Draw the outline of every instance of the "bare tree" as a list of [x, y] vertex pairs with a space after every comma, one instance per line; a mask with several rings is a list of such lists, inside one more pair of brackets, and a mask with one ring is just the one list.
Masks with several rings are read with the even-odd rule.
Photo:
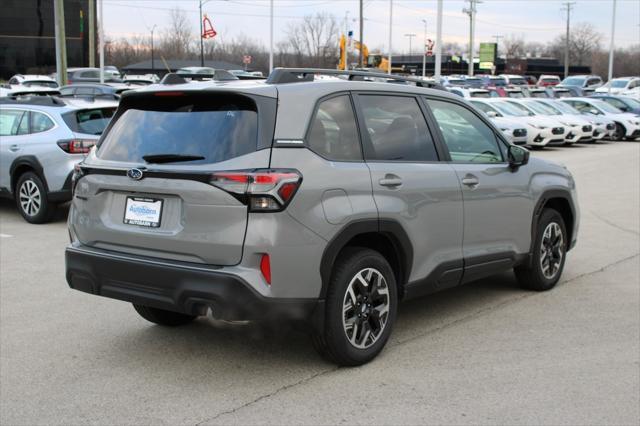
[[524, 37], [521, 35], [511, 34], [504, 37], [502, 44], [503, 48], [503, 52], [507, 59], [510, 58], [516, 58], [524, 56], [525, 52], [525, 46]]
[[299, 63], [295, 65], [304, 66], [333, 67], [337, 61], [338, 51], [337, 52], [338, 30], [336, 19], [333, 15], [324, 12], [313, 15], [308, 15], [304, 17], [302, 22], [294, 24], [289, 24], [286, 30], [288, 46]]
[[570, 58], [578, 65], [584, 65], [591, 60], [592, 53], [600, 49], [603, 36], [600, 32], [599, 33], [591, 23], [579, 23], [572, 29], [570, 37]]
[[191, 29], [191, 25], [184, 10], [176, 8], [171, 11], [171, 22], [169, 28], [164, 31], [160, 45], [160, 50], [164, 53], [165, 57], [173, 59], [187, 59], [194, 55], [192, 50], [193, 37]]

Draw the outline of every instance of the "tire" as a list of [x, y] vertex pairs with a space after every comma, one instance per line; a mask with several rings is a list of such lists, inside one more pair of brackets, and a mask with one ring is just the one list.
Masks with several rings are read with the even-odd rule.
[[[391, 333], [395, 321], [398, 301], [396, 283], [392, 268], [381, 254], [370, 249], [349, 247], [342, 251], [335, 265], [326, 295], [325, 323], [322, 330], [313, 336], [314, 347], [327, 360], [341, 366], [356, 366], [364, 364], [375, 358], [383, 349]], [[370, 284], [365, 287], [358, 277], [362, 278]], [[371, 283], [378, 283], [374, 292]], [[343, 311], [343, 306], [350, 306], [347, 311]]]
[[611, 138], [611, 140], [616, 141], [621, 141], [625, 139], [626, 130], [622, 124], [616, 123], [616, 132]]
[[50, 221], [55, 212], [56, 205], [48, 201], [45, 185], [39, 176], [32, 172], [28, 172], [21, 174], [15, 187], [15, 199], [18, 210], [26, 221], [33, 224], [41, 224]]
[[[553, 209], [545, 209], [542, 213], [536, 228], [536, 235], [530, 264], [520, 266], [515, 268], [516, 276], [520, 285], [527, 290], [544, 291], [549, 290], [555, 286], [561, 277], [566, 258], [567, 240], [567, 234], [564, 221], [560, 213]], [[554, 237], [559, 231], [561, 239]]]
[[156, 324], [166, 326], [178, 326], [187, 324], [193, 321], [198, 316], [184, 314], [141, 305], [133, 304], [134, 308], [140, 316], [149, 321]]

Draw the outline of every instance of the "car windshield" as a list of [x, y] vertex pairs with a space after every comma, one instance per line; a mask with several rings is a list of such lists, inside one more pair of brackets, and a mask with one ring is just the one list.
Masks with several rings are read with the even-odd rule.
[[599, 100], [591, 100], [592, 105], [603, 111], [607, 113], [616, 114], [624, 113], [621, 110], [603, 101]]
[[542, 91], [536, 91], [534, 92], [530, 92], [530, 97], [535, 98], [548, 98], [546, 92]]
[[625, 103], [629, 106], [633, 108], [640, 108], [640, 101], [637, 100], [629, 97], [627, 97], [620, 99], [620, 100]]
[[490, 98], [490, 95], [488, 91], [480, 91], [478, 92], [471, 92], [470, 95], [473, 98]]
[[528, 84], [526, 80], [526, 79], [519, 77], [509, 78], [509, 83], [513, 85], [526, 85]]
[[40, 87], [57, 88], [58, 86], [57, 82], [45, 80], [44, 81], [40, 80], [33, 80], [31, 81], [27, 81], [23, 83], [24, 86], [29, 87]]
[[[630, 80], [625, 79], [623, 80], [613, 80], [610, 84], [612, 88], [625, 88], [629, 82]], [[608, 82], [605, 86], [605, 87], [609, 87], [609, 83]]]
[[235, 97], [231, 99], [207, 100], [190, 99], [156, 101], [151, 102], [140, 109], [135, 108], [127, 109], [117, 118], [109, 132], [105, 136], [98, 150], [98, 156], [104, 160], [130, 162], [144, 162], [144, 156], [177, 154], [185, 156], [203, 157], [190, 164], [209, 164], [223, 161], [256, 151], [258, 131], [258, 114], [254, 103], [244, 98]]
[[524, 110], [516, 107], [511, 102], [506, 102], [500, 101], [502, 102], [495, 102], [491, 104], [495, 108], [505, 115], [523, 117], [530, 116], [534, 114], [524, 108]]
[[582, 86], [585, 80], [585, 78], [581, 77], [570, 77], [565, 79], [564, 79], [561, 84], [563, 85], [572, 86]]
[[507, 85], [506, 80], [503, 78], [490, 78], [489, 80], [489, 84], [494, 86], [497, 87], [503, 87]]
[[100, 108], [76, 110], [62, 115], [63, 119], [65, 122], [73, 132], [97, 135], [101, 135], [116, 111], [116, 107], [110, 107], [108, 108]]
[[481, 79], [477, 78], [468, 78], [464, 80], [466, 85], [473, 88], [479, 88], [483, 87], [483, 84]]
[[582, 113], [570, 105], [564, 102], [558, 101], [557, 101], [553, 103], [553, 108], [555, 108], [559, 110], [564, 114], [568, 114], [579, 115]]
[[559, 113], [560, 112], [550, 107], [545, 104], [534, 101], [526, 102], [526, 106], [535, 112], [542, 115], [558, 115]]

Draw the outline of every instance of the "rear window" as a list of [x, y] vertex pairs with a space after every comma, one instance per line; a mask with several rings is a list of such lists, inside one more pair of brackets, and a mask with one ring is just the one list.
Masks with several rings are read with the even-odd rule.
[[63, 119], [65, 122], [73, 132], [97, 135], [102, 134], [115, 112], [116, 108], [100, 108], [98, 109], [92, 109], [72, 111], [63, 115]]
[[152, 102], [135, 104], [119, 116], [103, 140], [97, 154], [102, 159], [111, 161], [132, 162], [144, 162], [143, 156], [152, 155], [180, 155], [204, 157], [202, 160], [190, 161], [189, 164], [209, 164], [227, 160], [256, 151], [258, 143], [258, 116], [256, 107], [252, 100], [241, 96], [232, 96], [216, 99], [201, 99], [184, 96], [159, 96]]

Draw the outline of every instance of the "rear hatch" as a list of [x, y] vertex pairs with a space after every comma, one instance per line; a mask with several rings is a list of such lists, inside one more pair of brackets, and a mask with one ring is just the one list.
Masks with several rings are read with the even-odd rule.
[[95, 152], [91, 153], [81, 168], [76, 185], [70, 224], [79, 242], [93, 247], [151, 257], [215, 265], [233, 265], [240, 262], [247, 223], [248, 209], [246, 199], [212, 184], [212, 176], [223, 171], [251, 170], [268, 167], [275, 116], [276, 99], [271, 97], [233, 93], [222, 91], [175, 92], [161, 91], [125, 95], [118, 111]]

